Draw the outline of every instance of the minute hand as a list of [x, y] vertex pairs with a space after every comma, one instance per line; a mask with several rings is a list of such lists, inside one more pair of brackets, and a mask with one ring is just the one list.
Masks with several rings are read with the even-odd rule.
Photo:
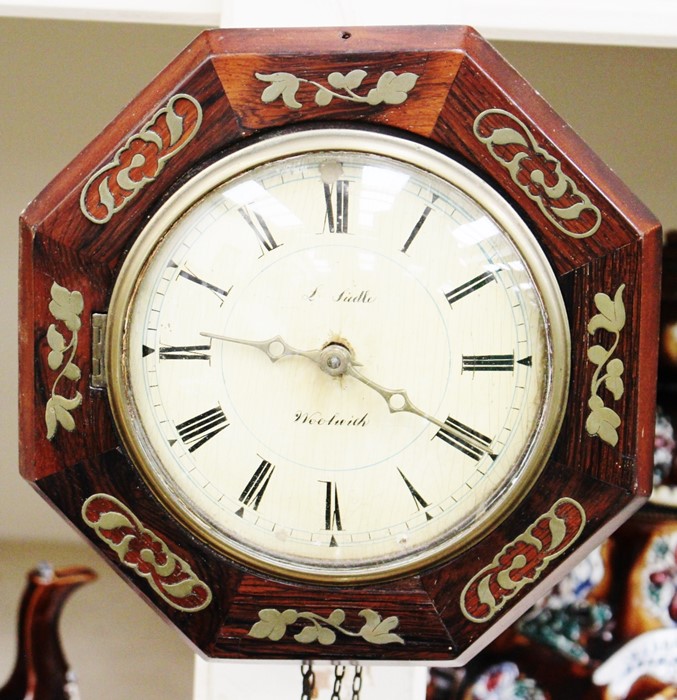
[[444, 422], [420, 409], [411, 402], [406, 391], [401, 389], [388, 389], [366, 377], [357, 370], [351, 363], [347, 368], [346, 373], [375, 391], [385, 400], [391, 413], [407, 412], [418, 416], [439, 427], [441, 432], [453, 439], [455, 443], [468, 447], [474, 452], [481, 454], [486, 454], [492, 458], [496, 458], [490, 448], [490, 441], [485, 442], [467, 430], [463, 430], [460, 425], [451, 420]]

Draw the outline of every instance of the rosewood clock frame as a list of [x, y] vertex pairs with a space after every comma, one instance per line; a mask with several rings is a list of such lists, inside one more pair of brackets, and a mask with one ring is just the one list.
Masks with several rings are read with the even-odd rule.
[[[21, 217], [20, 332], [20, 467], [22, 475], [97, 547], [104, 558], [203, 655], [214, 658], [387, 660], [456, 665], [465, 663], [646, 500], [651, 491], [656, 372], [661, 234], [658, 222], [553, 110], [475, 31], [465, 26], [382, 29], [214, 30], [201, 33], [29, 206]], [[429, 143], [464, 161], [500, 192], [518, 209], [546, 254], [558, 279], [570, 320], [572, 372], [562, 428], [551, 456], [534, 487], [505, 519], [469, 549], [428, 570], [394, 579], [357, 585], [288, 582], [238, 564], [195, 537], [160, 505], [123, 451], [112, 420], [105, 384], [103, 341], [109, 300], [121, 262], [149, 216], [181, 182], [227, 150], [281, 127], [348, 123], [390, 130]]]

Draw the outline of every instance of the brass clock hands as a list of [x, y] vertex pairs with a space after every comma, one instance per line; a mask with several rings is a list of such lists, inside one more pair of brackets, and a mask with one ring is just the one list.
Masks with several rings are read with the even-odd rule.
[[350, 350], [340, 343], [331, 343], [320, 349], [314, 350], [299, 350], [291, 346], [279, 335], [267, 340], [259, 341], [236, 338], [203, 331], [201, 335], [213, 339], [250, 346], [260, 350], [273, 362], [289, 356], [304, 356], [319, 366], [322, 371], [333, 376], [348, 375], [375, 391], [384, 399], [391, 413], [407, 412], [422, 418], [439, 428], [442, 433], [470, 448], [478, 454], [486, 454], [493, 458], [489, 443], [482, 441], [451, 419], [443, 422], [415, 406], [410, 400], [406, 391], [401, 389], [388, 389], [368, 378], [356, 369], [360, 364], [355, 361]]

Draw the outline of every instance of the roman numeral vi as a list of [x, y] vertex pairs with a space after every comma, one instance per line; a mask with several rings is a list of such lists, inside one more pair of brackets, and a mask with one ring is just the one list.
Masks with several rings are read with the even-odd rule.
[[[341, 518], [339, 504], [337, 486], [335, 482], [327, 481], [323, 482], [326, 488], [325, 501], [325, 530], [342, 530]], [[338, 545], [333, 534], [330, 541], [330, 546], [334, 547]]]

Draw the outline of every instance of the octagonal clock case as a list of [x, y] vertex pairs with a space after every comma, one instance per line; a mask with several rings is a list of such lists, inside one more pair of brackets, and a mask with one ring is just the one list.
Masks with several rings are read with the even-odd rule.
[[651, 489], [661, 228], [646, 209], [516, 72], [473, 29], [462, 27], [205, 31], [168, 67], [30, 204], [21, 218], [20, 346], [20, 459], [22, 475], [94, 545], [105, 559], [202, 654], [211, 658], [388, 660], [464, 664], [645, 501]]

